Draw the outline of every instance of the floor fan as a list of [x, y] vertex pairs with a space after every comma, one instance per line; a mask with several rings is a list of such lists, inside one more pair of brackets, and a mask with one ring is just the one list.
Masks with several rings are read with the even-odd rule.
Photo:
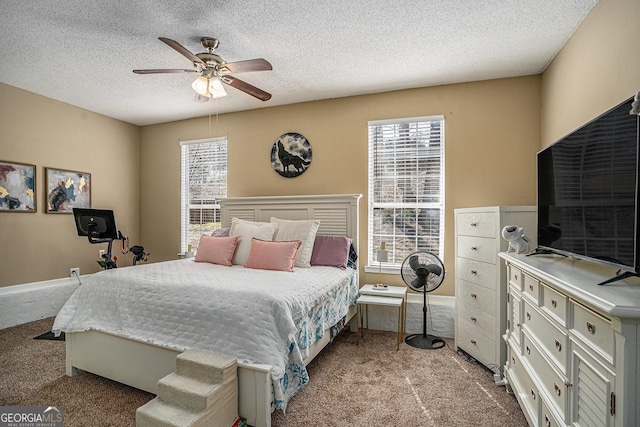
[[410, 346], [422, 349], [438, 349], [444, 347], [445, 343], [441, 338], [427, 334], [427, 293], [437, 289], [443, 282], [445, 275], [445, 270], [444, 265], [438, 256], [429, 252], [414, 252], [403, 261], [401, 268], [401, 275], [406, 286], [415, 291], [423, 294], [423, 329], [422, 334], [414, 334], [406, 337], [405, 342]]

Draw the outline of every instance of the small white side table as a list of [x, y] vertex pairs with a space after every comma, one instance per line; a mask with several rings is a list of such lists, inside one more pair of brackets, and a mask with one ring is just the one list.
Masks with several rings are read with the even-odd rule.
[[384, 289], [380, 289], [376, 288], [372, 285], [364, 285], [359, 291], [360, 295], [357, 302], [358, 310], [357, 316], [358, 334], [358, 344], [361, 336], [364, 337], [364, 329], [363, 313], [366, 317], [366, 325], [368, 330], [369, 325], [368, 314], [368, 305], [389, 306], [398, 308], [398, 337], [397, 348], [398, 350], [404, 337], [406, 316], [406, 297], [407, 287], [390, 286]]

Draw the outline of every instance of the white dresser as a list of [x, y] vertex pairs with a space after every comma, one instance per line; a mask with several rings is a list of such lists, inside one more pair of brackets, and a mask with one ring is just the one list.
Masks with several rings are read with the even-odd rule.
[[640, 278], [633, 278], [602, 286], [596, 284], [615, 275], [616, 270], [583, 260], [577, 260], [556, 255], [538, 255], [529, 257], [502, 253], [509, 273], [508, 330], [504, 337], [508, 350], [505, 372], [508, 385], [514, 392], [531, 426], [616, 426], [623, 427], [640, 425], [640, 371], [638, 367], [640, 344]]
[[455, 338], [456, 349], [461, 349], [494, 372], [494, 377], [497, 382], [502, 381], [502, 369], [506, 360], [506, 346], [501, 337], [506, 329], [506, 311], [507, 277], [505, 265], [498, 257], [498, 253], [508, 249], [508, 243], [501, 236], [502, 228], [507, 225], [517, 225], [524, 228], [525, 235], [531, 239], [531, 249], [535, 248], [536, 218], [536, 208], [532, 206], [496, 206], [492, 207], [455, 209], [456, 250], [455, 285], [456, 307]]

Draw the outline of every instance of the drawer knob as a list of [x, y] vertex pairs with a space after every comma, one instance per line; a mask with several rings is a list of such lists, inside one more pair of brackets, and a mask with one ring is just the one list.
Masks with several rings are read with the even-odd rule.
[[560, 352], [562, 351], [562, 344], [557, 340], [555, 340], [555, 345], [556, 349]]
[[536, 394], [534, 390], [532, 389], [531, 391], [532, 397], [535, 401], [536, 398]]
[[472, 275], [477, 275], [477, 271], [476, 270], [472, 270], [470, 271]]
[[545, 424], [547, 427], [551, 427], [551, 423], [547, 415], [545, 415]]
[[476, 246], [472, 246], [471, 249], [472, 251], [476, 251], [477, 249], [477, 247]]
[[471, 295], [472, 298], [476, 299], [477, 298], [477, 294], [473, 293]]
[[469, 318], [474, 322], [478, 321], [477, 320], [476, 317], [471, 316], [473, 317]]
[[551, 300], [551, 304], [553, 308], [557, 308], [557, 301], [553, 299]]
[[526, 314], [527, 320], [531, 320], [531, 315], [528, 311]]
[[530, 354], [530, 349], [527, 345], [526, 347], [526, 351], [529, 356]]
[[591, 334], [595, 334], [596, 330], [596, 326], [592, 323], [587, 321], [587, 329]]
[[518, 278], [518, 275], [516, 274], [515, 273], [514, 278], [517, 282]]
[[473, 222], [469, 225], [472, 227], [477, 227], [477, 222]]
[[557, 395], [558, 396], [562, 395], [561, 394], [561, 390], [559, 386], [555, 383], [554, 384], [554, 388]]
[[530, 291], [533, 291], [533, 286], [531, 283], [529, 286]]
[[472, 342], [470, 343], [476, 345], [476, 340], [471, 339], [473, 340], [469, 341]]

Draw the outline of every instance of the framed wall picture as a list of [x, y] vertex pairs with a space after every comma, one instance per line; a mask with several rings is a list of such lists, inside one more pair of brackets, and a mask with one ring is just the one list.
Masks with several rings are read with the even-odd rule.
[[0, 212], [36, 212], [36, 169], [35, 165], [4, 161], [0, 160]]
[[82, 172], [72, 171], [50, 168], [45, 168], [46, 198], [46, 213], [72, 213], [73, 208], [91, 208], [91, 174]]
[[312, 151], [311, 146], [307, 138], [300, 134], [293, 132], [282, 134], [274, 143], [270, 154], [273, 169], [282, 176], [288, 178], [293, 178], [298, 176], [305, 172], [311, 163], [312, 157]]

